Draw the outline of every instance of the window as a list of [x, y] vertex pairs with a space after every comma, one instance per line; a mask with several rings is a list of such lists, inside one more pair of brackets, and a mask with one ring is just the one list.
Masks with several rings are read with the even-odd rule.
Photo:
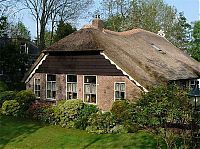
[[151, 46], [159, 52], [163, 54], [167, 54], [163, 51], [158, 47], [152, 43]]
[[56, 99], [56, 75], [47, 75], [47, 99]]
[[197, 83], [197, 84], [200, 89], [200, 83], [199, 79], [195, 80], [190, 80], [190, 87], [191, 89], [195, 87], [196, 83]]
[[115, 100], [125, 99], [125, 83], [117, 83], [119, 82], [115, 83]]
[[34, 81], [34, 91], [36, 98], [40, 98], [40, 79], [35, 78]]
[[97, 104], [96, 103], [96, 76], [84, 76], [84, 102], [93, 103]]
[[67, 99], [77, 99], [77, 75], [67, 75]]

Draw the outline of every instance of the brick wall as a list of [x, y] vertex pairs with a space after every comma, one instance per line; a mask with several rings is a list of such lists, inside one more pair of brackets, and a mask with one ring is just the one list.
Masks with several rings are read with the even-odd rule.
[[[131, 101], [136, 100], [136, 98], [140, 92], [142, 90], [138, 87], [131, 81], [125, 76], [97, 76], [97, 104], [99, 108], [105, 111], [108, 111], [111, 107], [114, 101], [114, 86], [115, 82], [125, 82], [126, 86], [126, 93], [125, 98], [131, 100]], [[56, 77], [56, 84], [57, 90], [56, 95], [56, 99], [66, 99], [66, 74], [57, 74]], [[40, 78], [41, 82], [41, 100], [44, 99], [46, 99], [46, 74], [40, 73], [36, 73], [26, 85], [28, 90], [29, 89], [34, 90], [34, 85], [33, 87], [34, 79], [35, 78]], [[83, 75], [78, 75], [77, 81], [77, 85], [78, 99], [83, 99]]]

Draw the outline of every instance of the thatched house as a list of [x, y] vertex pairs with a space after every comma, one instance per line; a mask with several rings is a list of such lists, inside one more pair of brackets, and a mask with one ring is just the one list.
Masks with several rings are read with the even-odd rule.
[[123, 98], [131, 100], [135, 100], [138, 95], [141, 91], [147, 92], [149, 87], [163, 83], [174, 82], [183, 86], [188, 86], [196, 79], [200, 77], [200, 63], [196, 61], [179, 49], [174, 46], [163, 37], [151, 32], [140, 29], [135, 29], [124, 32], [115, 32], [103, 29], [101, 19], [94, 19], [92, 25], [88, 25], [83, 28], [64, 38], [43, 51], [29, 72], [25, 77], [25, 81], [27, 85], [27, 89], [31, 89], [35, 92], [36, 96], [42, 100], [54, 101], [61, 99], [72, 99], [76, 98], [81, 99], [85, 102], [95, 104], [103, 110], [108, 110], [114, 101]]

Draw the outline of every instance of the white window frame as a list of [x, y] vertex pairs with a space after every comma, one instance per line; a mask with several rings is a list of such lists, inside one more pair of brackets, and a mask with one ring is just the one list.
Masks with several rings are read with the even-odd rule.
[[[56, 77], [56, 74], [46, 74], [46, 99], [49, 100], [56, 100], [56, 98], [48, 98], [47, 93], [47, 86], [48, 82], [51, 82], [51, 86], [53, 82], [54, 83], [56, 84], [56, 81], [47, 81], [47, 76], [50, 75], [55, 75]], [[57, 95], [57, 86], [55, 87], [56, 89], [56, 91], [55, 89]], [[52, 90], [51, 91], [52, 93]]]
[[123, 83], [125, 85], [124, 94], [124, 99], [126, 99], [126, 83], [124, 82], [115, 82], [114, 83], [114, 101], [119, 100], [121, 99], [116, 98], [116, 93], [115, 92], [117, 91], [116, 88], [116, 84], [119, 83], [117, 84], [122, 84]]
[[[200, 89], [200, 79], [193, 79], [189, 81], [189, 88], [192, 89], [191, 85], [195, 86], [196, 81], [198, 81], [198, 86]], [[194, 83], [191, 83], [191, 81], [194, 81]]]
[[71, 100], [67, 98], [69, 97], [67, 95], [68, 95], [68, 91], [67, 86], [68, 88], [67, 84], [69, 83], [73, 84], [71, 83], [76, 83], [74, 82], [69, 82], [67, 81], [68, 79], [68, 75], [75, 75], [77, 78], [77, 80], [76, 85], [77, 83], [76, 88], [77, 98], [75, 99], [78, 99], [78, 79], [78, 75], [74, 74], [67, 74], [66, 76], [66, 100]]
[[[97, 75], [83, 75], [83, 101], [84, 103], [97, 105], [98, 101], [97, 90], [98, 92], [97, 87], [98, 89], [97, 85], [98, 87], [97, 81], [98, 83], [97, 78], [98, 78]], [[85, 84], [89, 84], [87, 83], [85, 83], [85, 77], [87, 77], [88, 76], [95, 76], [96, 78], [96, 103], [89, 102], [85, 102]]]
[[[36, 97], [36, 98], [40, 99], [41, 95], [41, 79], [39, 78], [34, 78], [34, 93]], [[36, 87], [36, 80], [39, 80], [40, 84], [39, 82], [40, 90], [36, 90], [35, 85]], [[37, 96], [36, 92], [40, 92], [40, 96]], [[38, 85], [38, 84], [37, 83], [37, 85]]]

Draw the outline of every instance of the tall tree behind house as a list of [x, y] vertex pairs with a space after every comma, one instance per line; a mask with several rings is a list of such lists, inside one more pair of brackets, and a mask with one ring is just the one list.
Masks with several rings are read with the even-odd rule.
[[53, 40], [53, 34], [55, 29], [55, 25], [58, 20], [65, 20], [63, 21], [69, 20], [73, 20], [77, 19], [80, 14], [89, 7], [93, 0], [21, 0], [25, 7], [29, 9], [36, 22], [37, 28], [37, 39], [40, 50], [44, 49], [46, 45], [45, 44], [45, 32], [47, 28], [47, 25], [50, 25], [52, 34], [51, 37]]
[[190, 30], [191, 26], [190, 25], [185, 18], [183, 13], [177, 13], [177, 9], [173, 7], [168, 5], [162, 0], [119, 0], [115, 1], [111, 0], [107, 1], [108, 0], [103, 0], [102, 6], [106, 13], [105, 25], [108, 29], [116, 31], [123, 31], [135, 28], [140, 28], [156, 33], [160, 30], [164, 30], [167, 39], [179, 48], [183, 49], [188, 48], [188, 43], [190, 39], [188, 37]]

